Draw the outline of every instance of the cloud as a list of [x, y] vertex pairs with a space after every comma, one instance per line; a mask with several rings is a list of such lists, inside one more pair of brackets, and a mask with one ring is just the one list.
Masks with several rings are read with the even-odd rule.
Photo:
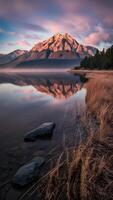
[[48, 32], [48, 30], [42, 26], [40, 25], [31, 23], [23, 22], [16, 21], [16, 22], [18, 25], [19, 26], [22, 28], [27, 29], [33, 31], [44, 32]]
[[104, 43], [106, 46], [106, 42], [112, 44], [113, 34], [113, 1], [111, 0], [70, 0], [47, 0], [47, 2], [44, 0], [12, 0], [8, 1], [0, 0], [0, 18], [8, 21], [10, 25], [15, 30], [9, 29], [6, 31], [0, 30], [3, 34], [11, 35], [15, 37], [20, 41], [26, 41], [26, 38], [31, 44], [31, 39], [35, 43], [42, 39], [45, 39], [53, 34], [57, 32], [67, 32], [71, 34], [76, 37], [76, 40], [84, 41], [86, 44], [95, 45], [100, 45], [100, 43]]
[[95, 31], [96, 32], [91, 33], [84, 39], [84, 43], [87, 45], [98, 45], [102, 42], [108, 42], [110, 39], [110, 34], [105, 31], [102, 27], [97, 27]]
[[29, 40], [34, 39], [32, 40], [37, 40], [37, 41], [41, 39], [39, 35], [35, 33], [26, 33], [25, 31], [25, 33], [21, 31], [20, 32], [18, 31], [19, 32], [13, 31], [8, 31], [1, 28], [0, 29], [0, 33], [11, 36], [15, 36], [19, 38], [26, 39], [27, 38]]
[[19, 40], [21, 41], [12, 42], [8, 42], [7, 45], [10, 46], [15, 46], [16, 45], [21, 47], [22, 48], [28, 47], [32, 45], [27, 41], [23, 40], [24, 41]]
[[15, 46], [15, 43], [11, 42], [8, 42], [7, 45], [11, 47]]
[[16, 33], [12, 31], [7, 31], [1, 28], [0, 29], [0, 33], [9, 35], [14, 36]]
[[17, 40], [16, 45], [22, 46], [20, 47], [23, 48], [31, 46], [32, 45], [28, 42], [24, 40], [25, 41], [18, 41]]
[[37, 41], [41, 40], [41, 38], [38, 34], [32, 33], [28, 33], [24, 32], [26, 33], [20, 33], [18, 34], [20, 38], [26, 39], [27, 38], [29, 40], [37, 40]]

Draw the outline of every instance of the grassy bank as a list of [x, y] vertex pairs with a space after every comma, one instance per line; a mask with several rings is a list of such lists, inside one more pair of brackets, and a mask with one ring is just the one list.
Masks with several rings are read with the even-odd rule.
[[86, 101], [86, 105], [87, 107], [85, 117], [85, 122], [87, 133], [87, 138], [84, 143], [80, 145], [77, 149], [65, 149], [63, 153], [59, 157], [54, 168], [50, 170], [50, 172], [35, 184], [27, 193], [28, 194], [29, 192], [30, 198], [28, 199], [54, 200], [113, 200], [113, 191], [112, 193], [113, 186], [113, 75], [103, 74], [101, 78], [98, 75], [95, 79], [90, 79], [86, 85], [87, 92]]

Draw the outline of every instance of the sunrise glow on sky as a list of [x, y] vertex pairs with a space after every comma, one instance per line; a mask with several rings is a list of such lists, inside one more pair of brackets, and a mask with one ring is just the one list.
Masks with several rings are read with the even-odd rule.
[[75, 37], [77, 41], [83, 44], [88, 45], [96, 46], [100, 49], [109, 47], [113, 42], [113, 1], [111, 0], [50, 0], [11, 0], [7, 1], [3, 0], [0, 0], [0, 53], [8, 53], [16, 49], [23, 49], [30, 50], [34, 44], [38, 42], [49, 38], [54, 34], [59, 32], [64, 33], [66, 32], [70, 34]]

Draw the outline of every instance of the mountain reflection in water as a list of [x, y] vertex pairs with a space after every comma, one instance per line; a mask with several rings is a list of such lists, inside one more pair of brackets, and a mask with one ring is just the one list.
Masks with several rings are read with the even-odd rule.
[[22, 86], [30, 86], [34, 87], [37, 91], [51, 96], [58, 100], [58, 99], [60, 100], [67, 99], [77, 92], [81, 90], [83, 84], [81, 81], [80, 77], [78, 76], [71, 78], [71, 81], [69, 78], [66, 73], [66, 77], [64, 76], [63, 80], [61, 76], [60, 78], [59, 75], [55, 75], [51, 77], [52, 76], [44, 75], [46, 76], [41, 75], [35, 76], [37, 75], [25, 75], [27, 74], [21, 75], [16, 75], [10, 76], [12, 75], [6, 75], [5, 73], [5, 76], [1, 76], [0, 78], [0, 82], [3, 83], [7, 83], [7, 82], [15, 85]]
[[[80, 76], [75, 76], [71, 74], [67, 73], [51, 74], [16, 74], [12, 73], [8, 74], [3, 73], [5, 74], [0, 74], [0, 139], [1, 143], [0, 148], [0, 161], [5, 168], [4, 173], [0, 168], [0, 174], [6, 174], [6, 176], [8, 171], [8, 177], [13, 175], [22, 163], [26, 163], [35, 156], [50, 157], [50, 151], [52, 156], [59, 154], [64, 148], [75, 146], [79, 144], [84, 137], [80, 134], [84, 131], [80, 131], [83, 127], [80, 121], [80, 116], [82, 116], [84, 112], [85, 108], [85, 103], [86, 89], [85, 89]], [[53, 137], [43, 140], [38, 140], [34, 143], [24, 143], [24, 136], [27, 132], [36, 128], [37, 128], [41, 123], [52, 121], [56, 123], [56, 127], [52, 136]], [[9, 169], [13, 167], [13, 171], [10, 172]]]

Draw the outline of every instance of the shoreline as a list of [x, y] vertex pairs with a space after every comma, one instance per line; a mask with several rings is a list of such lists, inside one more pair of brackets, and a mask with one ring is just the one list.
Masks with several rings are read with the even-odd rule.
[[76, 75], [76, 74], [79, 75], [83, 75], [87, 78], [89, 79], [90, 78], [102, 78], [107, 77], [107, 75], [111, 76], [110, 75], [112, 76], [113, 74], [113, 70], [85, 70], [81, 69], [83, 70], [71, 70], [70, 72]]
[[99, 76], [102, 75], [113, 75], [113, 70], [92, 70], [76, 69], [77, 70], [73, 69], [49, 69], [51, 68], [45, 69], [13, 69], [9, 68], [11, 69], [0, 69], [0, 74], [10, 74], [21, 73], [19, 74], [24, 73], [34, 73], [32, 74], [37, 73], [37, 74], [44, 73], [42, 74], [49, 73], [49, 74], [52, 73], [50, 74], [55, 73], [70, 73], [79, 75], [83, 75], [87, 78], [95, 78], [96, 76], [96, 79], [99, 74]]
[[72, 69], [71, 72], [72, 72], [85, 73], [83, 72], [88, 73], [107, 73], [105, 72], [110, 73], [112, 72], [113, 74], [113, 70], [92, 70], [78, 69], [74, 70], [76, 69]]

